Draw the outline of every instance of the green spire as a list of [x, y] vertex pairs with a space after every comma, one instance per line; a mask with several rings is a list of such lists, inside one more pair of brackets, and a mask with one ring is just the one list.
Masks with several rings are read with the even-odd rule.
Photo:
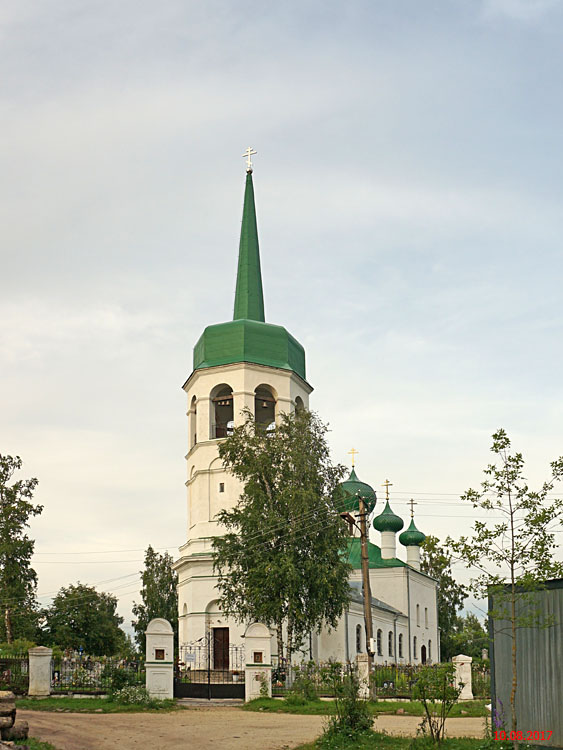
[[247, 171], [239, 251], [238, 268], [233, 320], [246, 319], [265, 322], [264, 306], [257, 227], [252, 176], [252, 171]]

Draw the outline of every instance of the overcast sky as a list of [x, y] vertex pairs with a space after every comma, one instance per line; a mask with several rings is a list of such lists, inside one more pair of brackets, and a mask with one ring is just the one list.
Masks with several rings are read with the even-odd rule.
[[503, 426], [527, 460], [527, 475], [533, 485], [546, 477], [550, 461], [563, 453], [562, 351], [563, 123], [563, 2], [559, 0], [289, 0], [285, 2], [160, 0], [4, 0], [0, 9], [0, 145], [2, 246], [0, 312], [0, 452], [23, 457], [25, 475], [39, 477], [36, 499], [46, 507], [32, 524], [42, 604], [61, 586], [81, 580], [117, 594], [128, 625], [144, 549], [149, 545], [175, 553], [186, 537], [185, 464], [187, 425], [183, 383], [191, 371], [192, 348], [206, 324], [228, 320], [232, 313], [244, 180], [243, 150], [250, 144], [257, 149], [254, 174], [267, 321], [285, 325], [306, 348], [308, 379], [315, 389], [310, 403], [330, 425], [334, 460], [344, 462], [356, 447], [358, 476], [377, 487], [387, 478], [393, 483], [393, 509], [407, 517], [406, 500], [415, 497], [418, 528], [439, 536], [470, 531], [472, 510], [458, 502], [459, 493], [481, 481], [493, 431]]

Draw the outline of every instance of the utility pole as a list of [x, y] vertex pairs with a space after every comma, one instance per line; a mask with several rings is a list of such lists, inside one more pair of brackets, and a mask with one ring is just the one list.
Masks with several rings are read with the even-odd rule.
[[368, 513], [366, 508], [365, 501], [359, 491], [357, 495], [359, 502], [360, 534], [363, 589], [364, 613], [366, 637], [366, 650], [368, 654], [368, 668], [370, 675], [372, 670], [372, 658], [373, 654], [371, 647], [373, 636], [373, 629], [371, 605], [371, 594], [369, 574], [368, 540], [367, 523], [367, 517]]

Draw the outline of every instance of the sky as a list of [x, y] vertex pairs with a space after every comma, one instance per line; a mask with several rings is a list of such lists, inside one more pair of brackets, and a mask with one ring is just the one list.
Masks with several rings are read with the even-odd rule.
[[390, 479], [394, 511], [408, 517], [407, 500], [415, 498], [417, 527], [440, 538], [470, 532], [475, 513], [458, 496], [482, 480], [493, 432], [503, 426], [526, 460], [526, 475], [534, 487], [548, 475], [550, 462], [563, 453], [562, 318], [561, 299], [563, 216], [563, 0], [303, 0], [287, 2], [162, 0], [4, 0], [0, 9], [1, 224], [0, 367], [0, 452], [23, 457], [23, 475], [40, 479], [35, 498], [45, 509], [31, 524], [42, 605], [61, 587], [79, 580], [115, 594], [128, 627], [147, 545], [176, 554], [186, 535], [187, 406], [181, 386], [191, 372], [192, 348], [206, 325], [231, 319], [244, 184], [243, 150], [255, 147], [254, 176], [267, 321], [284, 325], [305, 346], [312, 406], [329, 425], [334, 461], [346, 463], [354, 446], [358, 475], [383, 494], [381, 483]]

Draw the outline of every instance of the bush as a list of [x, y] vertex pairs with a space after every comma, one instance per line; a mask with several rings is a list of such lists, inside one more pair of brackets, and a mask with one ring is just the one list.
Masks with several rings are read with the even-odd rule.
[[350, 669], [350, 671], [337, 686], [335, 692], [335, 703], [336, 715], [331, 718], [321, 740], [320, 747], [330, 747], [331, 739], [337, 736], [345, 736], [352, 739], [357, 739], [363, 734], [371, 733], [373, 722], [373, 717], [370, 712], [368, 702], [360, 697], [360, 685], [356, 669]]
[[113, 701], [121, 705], [140, 705], [149, 706], [158, 701], [151, 697], [145, 687], [137, 685], [129, 685], [115, 692], [113, 696]]
[[455, 667], [451, 663], [423, 667], [419, 673], [417, 681], [414, 687], [413, 697], [422, 703], [425, 716], [419, 730], [425, 735], [429, 734], [434, 745], [438, 745], [444, 740], [445, 724], [446, 718], [457, 701], [463, 686], [455, 687]]

